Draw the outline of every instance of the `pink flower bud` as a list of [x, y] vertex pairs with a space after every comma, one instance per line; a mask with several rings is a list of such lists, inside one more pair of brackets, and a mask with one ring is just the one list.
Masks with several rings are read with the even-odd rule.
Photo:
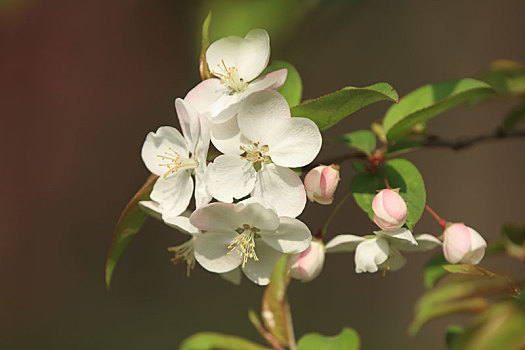
[[291, 257], [290, 259], [291, 265], [291, 272], [290, 270], [291, 277], [298, 279], [304, 282], [310, 281], [316, 278], [320, 273], [324, 265], [325, 253], [325, 248], [323, 243], [319, 241], [313, 240], [308, 248], [304, 251]]
[[454, 264], [458, 263], [473, 264], [478, 264], [482, 259], [485, 253], [486, 242], [478, 232], [462, 223], [455, 223], [448, 226], [444, 232], [443, 253], [447, 261]]
[[339, 174], [339, 166], [335, 165], [325, 166], [326, 165], [321, 165], [309, 171], [305, 177], [304, 183], [307, 194], [310, 201], [315, 201], [321, 204], [328, 205], [332, 203], [334, 198], [334, 194], [340, 179]]
[[407, 207], [405, 202], [401, 196], [394, 190], [390, 189], [383, 189], [374, 198], [372, 204], [372, 208], [374, 212], [373, 220], [382, 230], [391, 230], [398, 229], [405, 224], [407, 212]]

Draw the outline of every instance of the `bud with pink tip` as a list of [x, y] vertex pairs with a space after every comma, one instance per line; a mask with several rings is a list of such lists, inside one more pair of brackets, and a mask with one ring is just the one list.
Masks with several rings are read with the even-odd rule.
[[304, 183], [307, 194], [310, 201], [315, 201], [321, 204], [328, 205], [332, 203], [334, 198], [334, 194], [340, 179], [339, 174], [339, 166], [333, 164], [329, 166], [320, 165], [308, 172], [305, 178]]
[[312, 240], [309, 248], [302, 252], [293, 256], [290, 259], [291, 267], [290, 276], [300, 280], [303, 282], [307, 282], [316, 278], [320, 273], [324, 265], [325, 253], [325, 245], [320, 241], [316, 240]]
[[406, 204], [402, 197], [398, 194], [396, 190], [388, 189], [383, 189], [374, 198], [372, 204], [372, 208], [374, 212], [373, 220], [382, 230], [392, 230], [397, 229], [404, 225], [406, 220], [407, 210]]
[[483, 258], [487, 244], [483, 237], [478, 232], [462, 223], [453, 223], [447, 227], [443, 234], [444, 235], [443, 252], [447, 261], [454, 264], [458, 263], [473, 264], [478, 264]]

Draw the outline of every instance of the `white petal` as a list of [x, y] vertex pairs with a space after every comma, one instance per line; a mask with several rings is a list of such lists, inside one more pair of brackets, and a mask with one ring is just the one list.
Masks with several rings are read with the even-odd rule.
[[487, 245], [486, 241], [483, 238], [479, 233], [472, 228], [468, 227], [470, 232], [471, 238], [471, 246], [469, 251], [461, 260], [462, 263], [471, 264], [478, 264], [483, 259]]
[[202, 207], [207, 204], [211, 201], [212, 197], [207, 191], [206, 176], [205, 172], [201, 171], [195, 171], [195, 202], [196, 208]]
[[240, 285], [241, 283], [242, 277], [242, 273], [240, 268], [236, 268], [232, 270], [231, 271], [219, 274], [220, 277], [227, 281], [232, 283], [236, 285]]
[[229, 233], [212, 232], [207, 232], [197, 237], [194, 244], [194, 248], [195, 258], [203, 268], [209, 271], [217, 273], [224, 273], [232, 270], [238, 267], [241, 262], [240, 256], [234, 253], [228, 254], [231, 250], [227, 247], [237, 235], [235, 232]]
[[253, 29], [243, 38], [232, 36], [223, 38], [211, 44], [206, 53], [206, 58], [210, 71], [222, 72], [222, 68], [224, 65], [229, 68], [234, 67], [238, 69], [239, 76], [247, 83], [257, 77], [267, 66], [270, 54], [269, 37], [267, 31], [260, 29]]
[[287, 76], [287, 69], [281, 69], [267, 74], [250, 83], [246, 90], [246, 95], [259, 91], [268, 89], [272, 90], [276, 90], [280, 88], [285, 83]]
[[386, 263], [388, 267], [388, 270], [392, 271], [396, 271], [402, 268], [406, 264], [407, 260], [396, 248], [390, 247], [390, 254], [389, 258]]
[[194, 153], [196, 145], [200, 135], [200, 124], [198, 112], [188, 103], [178, 97], [175, 102], [175, 106], [176, 110], [184, 137], [187, 142], [187, 149]]
[[282, 255], [283, 254], [270, 247], [260, 240], [256, 240], [256, 253], [259, 260], [249, 259], [246, 264], [243, 270], [244, 273], [250, 280], [259, 285], [265, 285], [269, 284], [271, 275], [273, 271], [275, 264]]
[[145, 212], [159, 220], [162, 220], [162, 212], [160, 206], [157, 202], [151, 201], [139, 201], [139, 207]]
[[188, 156], [186, 141], [177, 129], [169, 126], [158, 127], [157, 132], [150, 132], [147, 136], [142, 148], [141, 156], [148, 170], [154, 174], [161, 176], [167, 171], [167, 167], [159, 165], [167, 162], [158, 157], [165, 154], [165, 152], [170, 152], [170, 148], [184, 157]]
[[300, 253], [309, 247], [312, 237], [310, 230], [302, 221], [288, 217], [280, 217], [280, 224], [276, 231], [263, 231], [259, 232], [263, 241], [274, 249], [284, 253]]
[[262, 168], [257, 174], [257, 179], [251, 196], [259, 197], [273, 204], [279, 216], [295, 217], [301, 214], [306, 204], [306, 193], [301, 180], [297, 174], [292, 170], [272, 164], [263, 164]]
[[273, 140], [268, 144], [269, 148], [269, 154], [273, 162], [279, 165], [289, 167], [302, 167], [312, 162], [319, 153], [322, 143], [322, 138], [319, 130], [316, 124], [309, 119], [296, 117], [290, 119], [280, 132], [280, 137]]
[[211, 113], [210, 108], [214, 103], [223, 97], [228, 95], [230, 89], [222, 83], [220, 79], [214, 78], [210, 78], [212, 79], [207, 79], [201, 82], [191, 90], [187, 94], [184, 99], [187, 102], [200, 114], [207, 114]]
[[255, 227], [262, 231], [273, 231], [277, 230], [280, 224], [279, 218], [275, 210], [266, 207], [259, 203], [255, 202], [243, 202], [238, 203], [235, 207], [235, 211], [237, 216], [241, 218], [243, 224], [247, 224], [251, 226], [251, 227]]
[[288, 123], [291, 119], [289, 107], [284, 97], [276, 91], [270, 90], [266, 90], [254, 93], [245, 98], [239, 111], [237, 119], [242, 134], [248, 139], [259, 142], [263, 145], [269, 145], [277, 142], [282, 138], [288, 136], [283, 132], [287, 127]]
[[359, 236], [348, 234], [343, 234], [335, 237], [330, 241], [326, 245], [326, 253], [347, 252], [352, 252], [355, 250], [359, 243], [363, 242], [366, 238]]
[[162, 209], [163, 218], [170, 216], [176, 216], [185, 211], [189, 204], [193, 193], [193, 181], [189, 172], [187, 171], [180, 171], [166, 178], [160, 177], [156, 182], [151, 193], [150, 198], [159, 203]]
[[220, 155], [208, 167], [206, 180], [208, 191], [213, 197], [221, 201], [230, 203], [235, 198], [243, 198], [253, 190], [256, 179], [256, 172], [252, 163], [242, 159], [238, 156]]
[[380, 236], [383, 236], [395, 239], [404, 241], [416, 246], [418, 245], [418, 244], [411, 232], [411, 231], [403, 227], [400, 227], [402, 228], [391, 230], [386, 230], [374, 231], [374, 233]]
[[235, 211], [235, 205], [233, 204], [215, 202], [196, 209], [190, 217], [191, 224], [203, 231], [232, 232], [236, 235], [235, 230], [242, 225], [241, 218], [238, 217]]
[[442, 245], [442, 243], [439, 239], [432, 235], [428, 234], [419, 234], [414, 237], [418, 243], [417, 247], [409, 243], [406, 243], [398, 247], [397, 245], [395, 246], [404, 251], [427, 251]]
[[190, 223], [190, 219], [188, 217], [182, 216], [172, 216], [170, 217], [166, 217], [164, 218], [164, 222], [169, 226], [174, 228], [184, 233], [192, 235], [199, 235], [199, 229], [194, 226]]
[[385, 239], [379, 238], [375, 238], [367, 239], [361, 243], [357, 246], [355, 255], [356, 273], [368, 272], [372, 273], [378, 271], [378, 266], [384, 263], [388, 259], [389, 253], [389, 244]]
[[225, 154], [234, 155], [239, 155], [243, 152], [240, 150], [241, 140], [241, 136], [236, 117], [235, 117], [223, 123], [217, 124], [212, 123], [210, 126], [210, 130], [211, 140], [214, 146], [221, 152]]

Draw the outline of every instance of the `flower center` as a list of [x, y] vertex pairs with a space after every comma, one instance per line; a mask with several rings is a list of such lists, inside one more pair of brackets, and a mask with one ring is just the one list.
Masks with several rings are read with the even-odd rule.
[[198, 162], [190, 156], [189, 158], [182, 156], [177, 152], [170, 147], [169, 146], [169, 151], [161, 155], [157, 155], [161, 160], [167, 162], [159, 164], [159, 166], [168, 168], [163, 175], [163, 179], [170, 175], [179, 171], [180, 170], [192, 170], [198, 167]]
[[261, 145], [260, 142], [255, 142], [251, 140], [245, 140], [247, 143], [247, 145], [241, 145], [240, 149], [243, 153], [240, 155], [241, 159], [244, 159], [250, 162], [254, 163], [254, 165], [257, 170], [261, 168], [262, 163], [267, 163], [271, 162], [270, 156], [268, 155], [269, 147], [266, 145]]
[[172, 252], [175, 254], [173, 258], [171, 258], [171, 262], [175, 264], [181, 261], [186, 261], [187, 265], [187, 274], [188, 278], [190, 275], [190, 271], [194, 268], [195, 264], [194, 249], [194, 244], [195, 236], [193, 238], [178, 246], [168, 248], [168, 252]]
[[244, 82], [243, 78], [239, 77], [238, 70], [235, 66], [227, 67], [224, 61], [225, 60], [221, 60], [222, 66], [220, 64], [216, 64], [219, 71], [211, 71], [211, 73], [220, 79], [222, 84], [226, 84], [229, 88], [231, 90], [230, 95], [235, 93], [239, 93], [245, 91], [249, 83]]
[[231, 252], [235, 251], [240, 254], [242, 263], [242, 268], [244, 268], [249, 258], [253, 258], [256, 262], [259, 260], [256, 254], [255, 249], [255, 240], [258, 236], [259, 229], [250, 226], [244, 223], [243, 227], [236, 230], [240, 235], [232, 241], [228, 247], [231, 250], [228, 252], [228, 256]]

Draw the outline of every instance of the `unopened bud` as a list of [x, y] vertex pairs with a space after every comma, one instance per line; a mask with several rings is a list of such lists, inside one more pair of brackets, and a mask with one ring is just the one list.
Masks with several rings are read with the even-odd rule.
[[320, 273], [324, 265], [325, 253], [325, 245], [320, 241], [313, 240], [308, 248], [304, 251], [291, 257], [290, 259], [291, 265], [291, 269], [290, 273], [291, 277], [298, 279], [304, 282], [310, 281], [316, 278]]
[[454, 223], [447, 227], [443, 234], [444, 235], [443, 252], [447, 261], [454, 264], [458, 263], [473, 264], [478, 264], [483, 258], [487, 244], [483, 237], [478, 232], [462, 223]]
[[326, 165], [321, 165], [309, 171], [305, 177], [304, 183], [307, 194], [310, 201], [315, 201], [321, 204], [328, 205], [332, 203], [334, 198], [334, 194], [340, 179], [339, 174], [339, 166], [335, 165], [325, 166]]
[[406, 220], [407, 208], [405, 201], [395, 190], [389, 189], [383, 189], [374, 198], [372, 204], [372, 208], [374, 212], [373, 220], [382, 230], [392, 230], [397, 229], [403, 226]]

